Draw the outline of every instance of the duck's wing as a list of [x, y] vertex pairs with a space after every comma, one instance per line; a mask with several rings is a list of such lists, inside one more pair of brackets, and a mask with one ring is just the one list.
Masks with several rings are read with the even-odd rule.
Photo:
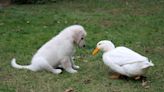
[[124, 47], [118, 47], [116, 48], [109, 53], [109, 57], [111, 61], [121, 66], [124, 65], [128, 64], [132, 64], [142, 62], [146, 60], [147, 60], [147, 58], [135, 52], [128, 48]]

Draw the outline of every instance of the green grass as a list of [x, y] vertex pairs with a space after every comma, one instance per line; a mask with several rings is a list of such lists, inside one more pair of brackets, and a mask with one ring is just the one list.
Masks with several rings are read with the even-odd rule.
[[[63, 92], [68, 88], [72, 87], [74, 90], [74, 92], [163, 92], [164, 90], [164, 45], [164, 4], [163, 0], [69, 0], [59, 1], [53, 4], [39, 5], [13, 5], [9, 7], [0, 10], [0, 92]], [[79, 24], [83, 25], [87, 32], [87, 47], [84, 49], [77, 50], [76, 57], [81, 57], [76, 59], [77, 63], [81, 68], [77, 74], [70, 74], [64, 71], [61, 75], [55, 75], [49, 72], [45, 71], [37, 72], [33, 72], [26, 70], [19, 70], [15, 69], [10, 66], [10, 62], [13, 57], [16, 57], [18, 64], [29, 64], [32, 56], [37, 50], [38, 48], [64, 28], [73, 24]], [[102, 63], [101, 57], [102, 53], [99, 53], [96, 57], [91, 56], [91, 52], [95, 46], [97, 42], [106, 39], [111, 40], [118, 46], [123, 45], [128, 47], [150, 58], [154, 62], [155, 66], [148, 71], [147, 75], [149, 82], [148, 84], [151, 88], [146, 89], [141, 86], [141, 82], [137, 81], [129, 80], [112, 80], [109, 78], [110, 74], [107, 67]]]

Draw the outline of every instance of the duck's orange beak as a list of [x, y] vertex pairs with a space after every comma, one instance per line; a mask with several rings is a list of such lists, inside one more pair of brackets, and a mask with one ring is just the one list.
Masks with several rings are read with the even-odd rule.
[[96, 47], [93, 51], [92, 54], [92, 55], [96, 55], [100, 49]]

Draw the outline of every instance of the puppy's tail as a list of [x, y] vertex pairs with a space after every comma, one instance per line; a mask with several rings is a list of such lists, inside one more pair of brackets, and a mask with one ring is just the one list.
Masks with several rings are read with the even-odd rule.
[[27, 69], [32, 71], [36, 71], [37, 70], [33, 68], [32, 65], [20, 65], [16, 63], [16, 59], [14, 57], [11, 62], [11, 66], [18, 69]]

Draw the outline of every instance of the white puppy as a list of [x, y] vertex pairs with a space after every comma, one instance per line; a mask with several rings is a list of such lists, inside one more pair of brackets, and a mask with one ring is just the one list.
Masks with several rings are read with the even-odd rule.
[[54, 69], [60, 65], [68, 72], [71, 73], [76, 73], [78, 68], [80, 67], [78, 66], [76, 66], [73, 61], [72, 58], [73, 55], [75, 51], [75, 49], [74, 45], [76, 44], [80, 47], [85, 47], [85, 43], [84, 39], [86, 35], [86, 32], [82, 26], [78, 25], [73, 25], [71, 26], [66, 28], [62, 31], [56, 36], [49, 41], [40, 48], [33, 57], [30, 65], [26, 65], [22, 66], [23, 65], [18, 65], [15, 58], [12, 59], [11, 64], [14, 68], [23, 69], [28, 69], [32, 71], [37, 71], [45, 69], [46, 70], [55, 73], [53, 74], [58, 74], [62, 72], [62, 70], [60, 69]]

